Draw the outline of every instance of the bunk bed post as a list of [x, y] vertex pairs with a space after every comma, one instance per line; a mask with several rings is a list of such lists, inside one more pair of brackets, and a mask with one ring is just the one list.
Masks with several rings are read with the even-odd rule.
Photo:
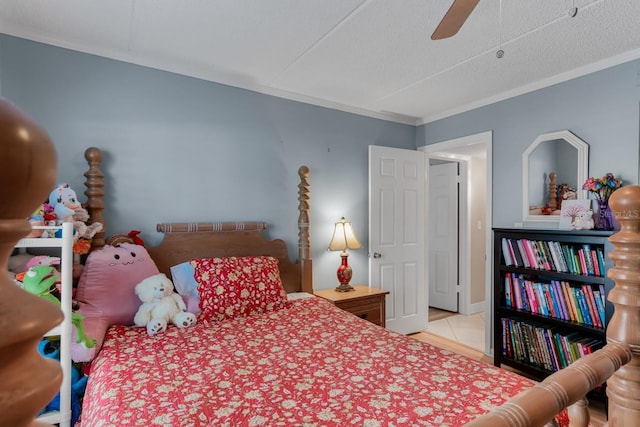
[[310, 245], [309, 210], [310, 210], [309, 199], [310, 188], [309, 181], [309, 169], [305, 166], [301, 166], [298, 171], [300, 182], [298, 186], [299, 202], [298, 234], [299, 260], [301, 272], [301, 290], [304, 292], [313, 293], [312, 274], [312, 261]]
[[606, 331], [608, 344], [619, 343], [630, 345], [633, 359], [614, 373], [607, 383], [607, 391], [609, 406], [608, 414], [609, 426], [640, 426], [640, 186], [627, 186], [615, 191], [610, 199], [610, 206], [621, 226], [621, 230], [608, 238], [615, 248], [609, 254], [615, 266], [606, 273], [615, 283], [614, 288], [609, 292], [608, 299], [614, 306], [614, 312]]
[[86, 190], [84, 192], [88, 199], [86, 207], [90, 217], [88, 221], [89, 225], [96, 222], [103, 224], [103, 229], [93, 237], [91, 246], [93, 250], [105, 246], [106, 225], [103, 218], [104, 202], [104, 176], [100, 168], [102, 160], [102, 154], [99, 148], [93, 147], [85, 149], [85, 158], [88, 162], [89, 168], [84, 174], [86, 179], [85, 184]]
[[0, 309], [0, 376], [2, 383], [0, 390], [0, 425], [9, 426], [42, 425], [32, 421], [37, 414], [56, 394], [62, 381], [62, 372], [57, 361], [42, 358], [38, 351], [38, 343], [46, 332], [62, 321], [63, 317], [61, 310], [46, 300], [25, 292], [10, 280], [7, 273], [8, 259], [17, 241], [32, 230], [27, 219], [48, 195], [56, 180], [56, 151], [46, 132], [31, 119], [6, 100], [0, 98], [0, 129], [2, 152], [0, 159], [0, 173], [3, 177], [3, 190], [6, 200], [0, 208]]

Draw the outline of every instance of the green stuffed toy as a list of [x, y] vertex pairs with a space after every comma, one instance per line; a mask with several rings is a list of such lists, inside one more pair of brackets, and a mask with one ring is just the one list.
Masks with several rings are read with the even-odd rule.
[[[41, 297], [59, 306], [60, 302], [51, 292], [56, 288], [56, 284], [59, 282], [57, 270], [51, 266], [38, 265], [30, 268], [23, 276], [23, 286], [26, 291], [30, 293]], [[88, 349], [95, 347], [96, 341], [85, 334], [83, 318], [82, 314], [72, 313], [72, 323], [76, 329], [76, 342], [82, 345]]]

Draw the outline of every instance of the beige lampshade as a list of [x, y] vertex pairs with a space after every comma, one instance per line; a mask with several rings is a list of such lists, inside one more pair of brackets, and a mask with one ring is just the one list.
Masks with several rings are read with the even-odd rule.
[[335, 223], [335, 226], [333, 236], [329, 245], [329, 250], [334, 251], [344, 251], [347, 249], [358, 249], [362, 247], [355, 234], [352, 228], [351, 222], [346, 222], [343, 216], [340, 221]]

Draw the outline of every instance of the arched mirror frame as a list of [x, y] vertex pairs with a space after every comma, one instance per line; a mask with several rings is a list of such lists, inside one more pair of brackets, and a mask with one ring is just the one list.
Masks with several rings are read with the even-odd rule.
[[[568, 130], [555, 132], [539, 135], [523, 154], [523, 164], [522, 168], [523, 174], [523, 220], [529, 222], [559, 222], [561, 216], [557, 215], [530, 215], [529, 188], [529, 157], [538, 146], [546, 141], [563, 140], [577, 149], [577, 174], [576, 186], [578, 199], [586, 199], [587, 195], [586, 191], [582, 190], [582, 185], [588, 177], [588, 161], [589, 147], [587, 143]], [[539, 184], [544, 186], [544, 183]]]

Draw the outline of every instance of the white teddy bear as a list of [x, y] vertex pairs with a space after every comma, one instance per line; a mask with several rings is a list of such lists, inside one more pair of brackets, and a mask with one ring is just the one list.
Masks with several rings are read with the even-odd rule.
[[186, 328], [196, 324], [196, 316], [192, 313], [186, 311], [186, 306], [182, 298], [179, 294], [173, 292], [174, 288], [173, 283], [167, 278], [165, 274], [160, 273], [145, 279], [136, 285], [135, 292], [143, 303], [139, 308], [134, 318], [134, 323], [138, 326], [146, 326], [149, 336], [166, 331], [168, 321], [181, 328]]
[[578, 212], [576, 217], [571, 225], [574, 229], [579, 230], [585, 229], [586, 230], [594, 228], [594, 221], [592, 217], [593, 213], [591, 209]]

